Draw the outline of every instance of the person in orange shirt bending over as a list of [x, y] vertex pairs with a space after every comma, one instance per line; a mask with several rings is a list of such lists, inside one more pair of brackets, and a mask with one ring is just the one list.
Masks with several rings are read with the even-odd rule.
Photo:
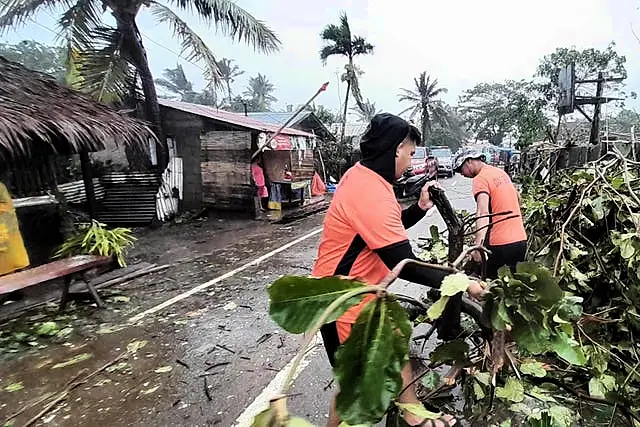
[[[407, 258], [417, 259], [412, 250], [406, 230], [419, 222], [433, 205], [428, 190], [433, 183], [426, 184], [422, 190], [419, 201], [406, 209], [402, 210], [394, 194], [392, 183], [403, 175], [409, 167], [417, 145], [421, 140], [420, 132], [404, 120], [396, 116], [384, 113], [374, 116], [360, 143], [362, 160], [346, 172], [339, 184], [326, 215], [317, 260], [312, 273], [312, 277], [325, 277], [338, 275], [355, 277], [369, 284], [377, 284], [401, 261]], [[321, 332], [330, 363], [334, 364], [334, 352], [349, 336], [351, 329], [363, 307], [371, 299], [366, 299], [362, 303], [351, 308], [335, 322], [325, 325]], [[447, 273], [409, 263], [401, 272], [400, 278], [426, 286], [439, 287]], [[437, 420], [424, 420], [411, 414], [405, 414], [405, 420], [411, 425], [420, 425], [430, 427], [444, 427], [456, 425], [456, 420], [448, 414]], [[413, 385], [398, 397], [399, 402], [418, 403]], [[473, 298], [480, 299], [484, 291], [479, 283], [470, 280], [467, 291]], [[340, 420], [335, 412], [335, 399], [329, 417], [328, 426], [339, 426]], [[403, 382], [407, 386], [412, 379], [411, 369], [408, 364], [402, 371]]]
[[[485, 157], [481, 151], [472, 148], [462, 150], [456, 157], [454, 161], [454, 170], [466, 177], [473, 179], [472, 186], [473, 195], [477, 204], [477, 215], [475, 239], [475, 244], [484, 246], [491, 251], [487, 261], [487, 277], [492, 278], [497, 278], [497, 272], [501, 267], [507, 266], [514, 270], [517, 263], [525, 260], [527, 245], [527, 236], [523, 222], [520, 208], [518, 192], [507, 173], [501, 169], [485, 163]], [[475, 250], [472, 254], [475, 261], [481, 262], [481, 254]], [[493, 213], [505, 213], [504, 215], [486, 216]]]

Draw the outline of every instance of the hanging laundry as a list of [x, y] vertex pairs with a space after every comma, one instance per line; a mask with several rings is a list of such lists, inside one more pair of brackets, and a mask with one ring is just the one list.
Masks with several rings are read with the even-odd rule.
[[281, 185], [277, 183], [272, 183], [270, 189], [268, 208], [271, 210], [281, 210], [282, 206], [282, 198]]

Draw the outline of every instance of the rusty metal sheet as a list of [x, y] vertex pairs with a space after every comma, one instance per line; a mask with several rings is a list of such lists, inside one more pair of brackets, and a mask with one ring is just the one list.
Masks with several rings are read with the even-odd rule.
[[0, 277], [0, 294], [6, 294], [24, 288], [67, 276], [76, 273], [107, 264], [111, 262], [111, 258], [107, 257], [90, 255], [80, 255], [56, 261], [43, 265]]

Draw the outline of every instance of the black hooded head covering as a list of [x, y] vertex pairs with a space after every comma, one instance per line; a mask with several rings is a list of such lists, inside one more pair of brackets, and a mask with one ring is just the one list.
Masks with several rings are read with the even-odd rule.
[[361, 139], [360, 148], [362, 157], [361, 164], [366, 167], [372, 170], [384, 178], [387, 182], [392, 183], [395, 179], [395, 160], [397, 148], [404, 139], [409, 135], [416, 143], [421, 140], [420, 133], [416, 128], [400, 117], [387, 113], [382, 113], [375, 115]]

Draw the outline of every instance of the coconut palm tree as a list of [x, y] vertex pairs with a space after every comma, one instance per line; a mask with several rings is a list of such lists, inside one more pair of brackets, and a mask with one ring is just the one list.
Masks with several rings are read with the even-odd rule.
[[66, 40], [68, 52], [79, 52], [82, 62], [79, 71], [81, 88], [99, 100], [117, 93], [124, 100], [139, 79], [145, 99], [146, 116], [161, 140], [160, 112], [153, 78], [137, 20], [139, 12], [143, 9], [149, 10], [158, 22], [168, 25], [175, 37], [179, 39], [189, 61], [199, 61], [204, 67], [206, 80], [221, 84], [221, 74], [214, 54], [200, 38], [176, 12], [194, 12], [201, 19], [225, 35], [247, 43], [259, 51], [269, 53], [279, 49], [280, 43], [275, 33], [262, 22], [254, 17], [231, 0], [3, 0], [0, 4], [0, 31], [20, 26], [33, 17], [41, 10], [64, 9], [58, 20], [61, 37]]
[[364, 123], [370, 122], [374, 116], [380, 112], [380, 110], [376, 108], [375, 103], [368, 99], [360, 105], [351, 108], [358, 116], [360, 121]]
[[432, 129], [433, 123], [438, 123], [443, 126], [447, 126], [447, 119], [448, 115], [445, 104], [441, 100], [435, 99], [440, 95], [447, 92], [447, 88], [438, 87], [438, 83], [437, 79], [431, 80], [431, 76], [427, 76], [426, 72], [422, 72], [419, 77], [414, 79], [415, 86], [415, 90], [401, 89], [403, 93], [402, 92], [399, 96], [401, 102], [405, 101], [413, 103], [410, 107], [402, 111], [401, 114], [411, 111], [410, 119], [413, 119], [416, 115], [420, 115], [421, 126], [423, 141], [427, 141]]
[[252, 77], [249, 79], [249, 83], [243, 95], [251, 99], [253, 104], [258, 111], [268, 111], [272, 102], [276, 102], [277, 100], [272, 94], [275, 89], [274, 85], [268, 81], [267, 77], [259, 73], [256, 77]]
[[196, 94], [193, 90], [193, 86], [192, 82], [188, 80], [181, 65], [177, 64], [175, 69], [170, 69], [168, 68], [163, 71], [164, 78], [156, 79], [155, 80], [156, 85], [160, 86], [170, 92], [180, 96], [181, 101], [186, 102], [193, 102]]
[[235, 80], [235, 78], [243, 74], [245, 71], [240, 70], [238, 66], [234, 64], [232, 59], [222, 58], [218, 63], [218, 67], [220, 72], [220, 76], [221, 80], [225, 83], [227, 91], [229, 105], [232, 103], [232, 96], [231, 85]]
[[353, 90], [357, 88], [355, 99], [360, 104], [362, 100], [359, 94], [359, 88], [357, 80], [358, 71], [354, 64], [354, 58], [359, 55], [367, 55], [373, 52], [374, 46], [369, 43], [362, 37], [352, 35], [346, 13], [342, 12], [340, 15], [340, 25], [331, 24], [327, 25], [322, 31], [320, 35], [324, 45], [320, 52], [320, 58], [325, 66], [329, 57], [335, 55], [345, 56], [348, 61], [345, 67], [346, 72], [342, 79], [347, 82], [347, 88], [343, 112], [340, 142], [344, 139], [347, 112], [348, 108], [349, 93]]

